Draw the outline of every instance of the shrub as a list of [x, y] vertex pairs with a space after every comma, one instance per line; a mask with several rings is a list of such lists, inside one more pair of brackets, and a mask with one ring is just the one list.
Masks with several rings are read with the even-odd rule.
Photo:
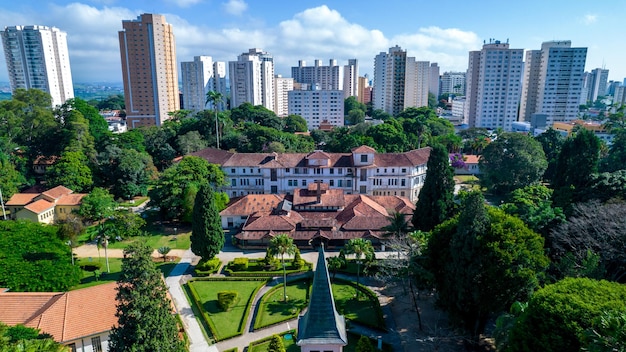
[[373, 347], [370, 339], [366, 336], [361, 336], [359, 340], [358, 341], [355, 351], [358, 352], [373, 352], [375, 351], [374, 347]]
[[238, 292], [236, 291], [222, 291], [217, 293], [218, 299], [218, 304], [223, 311], [228, 311], [237, 303], [238, 299]]
[[232, 262], [231, 264], [232, 270], [237, 271], [244, 271], [248, 269], [248, 265], [249, 261], [248, 258], [243, 257], [241, 258], [235, 258]]
[[97, 262], [94, 262], [92, 263], [80, 265], [80, 268], [85, 271], [92, 272], [101, 269], [101, 264]]
[[292, 264], [293, 269], [297, 270], [301, 269], [304, 265], [304, 261], [301, 257], [300, 251], [296, 248], [295, 254], [294, 257]]

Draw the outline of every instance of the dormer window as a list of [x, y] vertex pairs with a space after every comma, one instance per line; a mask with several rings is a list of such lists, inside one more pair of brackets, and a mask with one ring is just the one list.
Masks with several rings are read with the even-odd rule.
[[361, 162], [366, 163], [368, 160], [367, 155], [361, 155]]

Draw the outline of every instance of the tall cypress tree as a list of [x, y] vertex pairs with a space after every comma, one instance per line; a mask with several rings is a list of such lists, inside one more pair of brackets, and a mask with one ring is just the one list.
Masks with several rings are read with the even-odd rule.
[[199, 256], [204, 260], [208, 260], [214, 257], [223, 248], [224, 242], [224, 235], [221, 223], [221, 219], [215, 203], [215, 196], [212, 187], [207, 184], [203, 184], [196, 196], [193, 211], [191, 242], [191, 249], [193, 253]]
[[453, 170], [449, 163], [449, 156], [444, 146], [440, 145], [436, 145], [432, 148], [427, 165], [427, 173], [424, 185], [419, 194], [412, 220], [413, 226], [417, 229], [423, 231], [429, 231], [439, 224], [446, 220], [452, 213], [454, 206], [454, 187]]
[[185, 351], [183, 342], [179, 339], [177, 323], [172, 311], [171, 303], [166, 295], [167, 289], [161, 275], [151, 258], [152, 249], [145, 244], [133, 243], [124, 250], [124, 258], [122, 262], [122, 272], [118, 280], [117, 309], [118, 325], [111, 330], [109, 351], [114, 352], [131, 351], [135, 352], [168, 351]]

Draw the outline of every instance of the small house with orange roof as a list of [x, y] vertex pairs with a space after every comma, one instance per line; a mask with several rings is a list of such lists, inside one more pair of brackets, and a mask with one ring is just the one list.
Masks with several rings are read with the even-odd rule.
[[80, 207], [83, 198], [86, 194], [75, 193], [71, 190], [63, 186], [58, 186], [41, 193], [19, 193], [15, 194], [6, 202], [5, 207], [10, 214], [10, 218], [14, 220], [24, 219], [26, 220], [48, 224], [65, 220], [70, 213]]
[[114, 282], [67, 292], [20, 292], [0, 291], [0, 322], [12, 326], [20, 324], [32, 328], [38, 329], [43, 333], [50, 334], [56, 341], [69, 347], [71, 351], [81, 352], [102, 351], [107, 351], [110, 331], [113, 326], [117, 324], [116, 309], [116, 283]]
[[463, 159], [464, 167], [459, 167], [455, 168], [455, 174], [460, 175], [480, 175], [479, 163], [480, 155], [473, 155], [469, 154], [467, 155], [463, 155]]

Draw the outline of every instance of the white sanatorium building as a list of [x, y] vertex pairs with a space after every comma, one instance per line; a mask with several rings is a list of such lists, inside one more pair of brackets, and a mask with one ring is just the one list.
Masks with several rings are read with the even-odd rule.
[[57, 106], [74, 97], [74, 93], [67, 45], [66, 34], [57, 28], [36, 25], [28, 26], [13, 26], [7, 27], [1, 32], [5, 56], [9, 75], [10, 85], [13, 91], [19, 88], [29, 89], [33, 88], [41, 90], [50, 94], [52, 98], [52, 107]]
[[222, 189], [231, 197], [244, 196], [250, 194], [292, 194], [297, 188], [305, 188], [309, 185], [318, 181], [329, 185], [330, 189], [341, 189], [347, 194], [358, 194], [408, 197], [412, 203], [416, 202], [426, 176], [426, 167], [431, 148], [424, 148], [401, 153], [378, 153], [372, 148], [365, 145], [352, 149], [351, 153], [330, 153], [319, 151], [308, 153], [236, 153], [210, 148], [198, 151], [190, 155], [202, 157], [210, 163], [220, 165], [226, 176], [229, 184]]

